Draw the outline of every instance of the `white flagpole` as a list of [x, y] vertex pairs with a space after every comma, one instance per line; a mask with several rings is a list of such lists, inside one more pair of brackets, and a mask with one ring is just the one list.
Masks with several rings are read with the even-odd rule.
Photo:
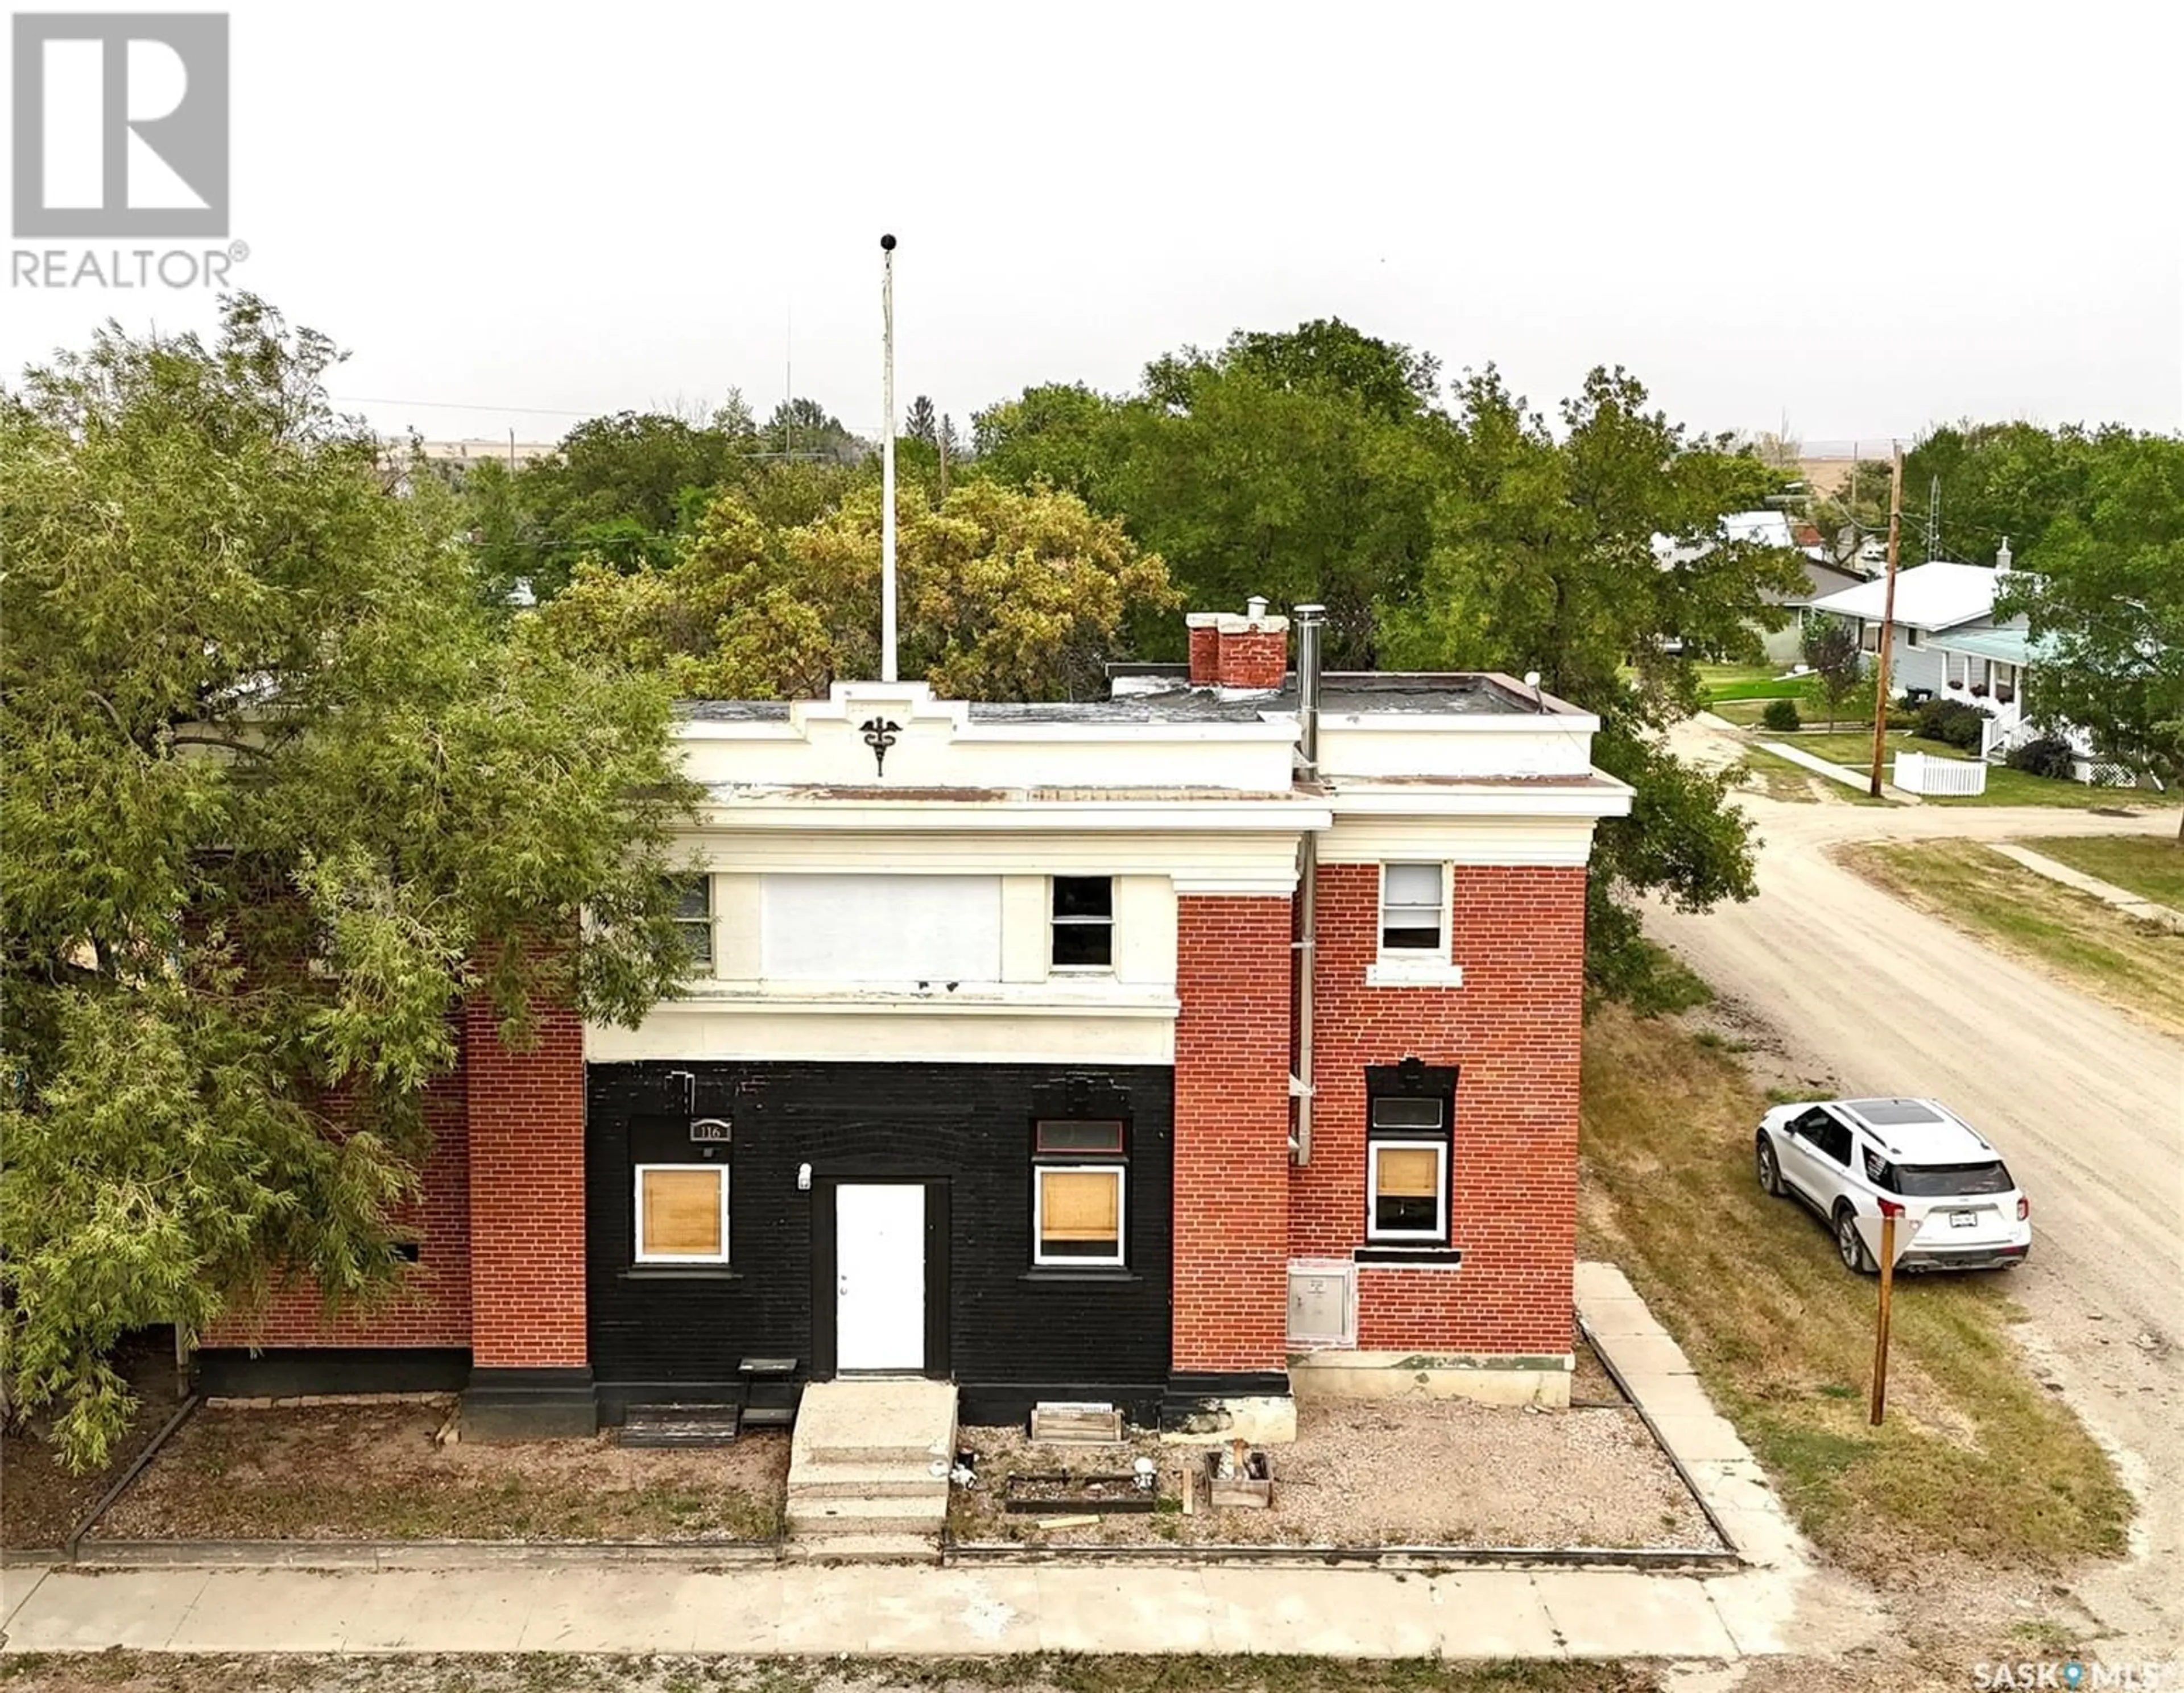
[[888, 233], [880, 238], [883, 258], [883, 582], [882, 681], [897, 681], [895, 454], [895, 423], [892, 285], [894, 236]]

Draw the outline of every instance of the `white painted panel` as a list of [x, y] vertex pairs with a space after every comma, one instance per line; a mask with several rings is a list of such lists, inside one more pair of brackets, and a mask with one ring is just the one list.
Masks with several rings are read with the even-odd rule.
[[781, 874], [764, 877], [764, 980], [827, 983], [998, 982], [1001, 977], [1001, 884], [999, 877], [985, 876]]
[[716, 913], [716, 977], [726, 980], [755, 980], [760, 973], [763, 911], [761, 877], [746, 875], [716, 875], [713, 883], [713, 908]]
[[1173, 834], [1144, 829], [1060, 833], [1035, 831], [885, 833], [878, 830], [830, 828], [816, 817], [805, 828], [759, 828], [723, 826], [677, 834], [677, 850], [694, 849], [700, 861], [717, 873], [761, 874], [821, 872], [844, 877], [911, 874], [1028, 877], [1042, 883], [1050, 874], [1142, 875], [1172, 880], [1179, 891], [1284, 894], [1294, 889], [1298, 833], [1295, 828]]
[[1044, 982], [1048, 975], [1050, 955], [1050, 878], [1042, 875], [1011, 875], [1002, 878], [1002, 980], [1006, 983], [1031, 983]]
[[1590, 729], [1574, 727], [1558, 716], [1513, 716], [1474, 718], [1323, 718], [1320, 745], [1321, 768], [1331, 776], [1492, 777], [1583, 776], [1590, 770]]
[[1592, 825], [1590, 818], [1547, 819], [1479, 819], [1367, 816], [1340, 818], [1334, 827], [1321, 837], [1318, 855], [1322, 864], [1377, 864], [1394, 860], [1437, 860], [1461, 866], [1583, 866], [1589, 858]]
[[1115, 878], [1115, 972], [1118, 983], [1139, 986], [1173, 987], [1177, 979], [1177, 899], [1173, 883], [1166, 877], [1123, 876]]
[[920, 1183], [844, 1184], [836, 1189], [837, 1323], [837, 1370], [916, 1372], [924, 1367], [924, 1189]]
[[752, 1002], [736, 1008], [694, 1008], [683, 1001], [658, 1006], [636, 1029], [596, 1022], [585, 1027], [585, 1052], [589, 1061], [780, 1060], [940, 1062], [1005, 1061], [1128, 1065], [1173, 1063], [1177, 1009], [1172, 998], [1163, 1005], [1140, 1004], [1110, 1011], [1090, 1005], [1060, 1012], [989, 1008], [969, 1016], [961, 1008], [890, 1004], [792, 1009]]

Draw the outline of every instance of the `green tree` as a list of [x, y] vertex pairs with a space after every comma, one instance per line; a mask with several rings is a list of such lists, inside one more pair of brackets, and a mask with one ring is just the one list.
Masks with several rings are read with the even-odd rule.
[[8, 1009], [0, 1111], [0, 1377], [13, 1412], [48, 1408], [70, 1462], [98, 1464], [131, 1407], [109, 1352], [129, 1329], [173, 1323], [187, 1337], [280, 1282], [306, 1276], [337, 1304], [387, 1292], [401, 1273], [387, 1240], [389, 1209], [415, 1191], [429, 1143], [421, 1095], [456, 1059], [451, 1015], [469, 997], [491, 1004], [510, 1042], [527, 1039], [541, 1002], [573, 1004], [588, 1016], [632, 1020], [676, 978], [682, 957], [662, 879], [689, 795], [671, 749], [667, 694], [654, 682], [510, 647], [465, 560], [445, 493], [398, 497], [363, 427], [332, 416], [323, 389], [332, 346], [248, 296], [226, 301], [218, 339], [132, 339], [114, 328], [0, 395], [0, 604], [9, 635], [0, 659], [0, 742], [8, 764], [0, 849], [9, 910], [0, 972]]
[[1857, 629], [1850, 619], [1809, 610], [1801, 639], [1802, 655], [1810, 671], [1830, 730], [1834, 728], [1844, 703], [1857, 691], [1864, 674], [1864, 658]]
[[937, 447], [939, 437], [938, 414], [929, 396], [920, 394], [914, 398], [905, 414], [900, 430], [900, 435]]
[[1328, 663], [1338, 668], [1371, 668], [1379, 649], [1378, 606], [1410, 599], [1433, 543], [1432, 510], [1445, 478], [1447, 420], [1429, 406], [1433, 362], [1330, 320], [1279, 335], [1237, 332], [1217, 354], [1186, 348], [1148, 366], [1141, 394], [1123, 409], [1095, 497], [1124, 518], [1134, 537], [1162, 553], [1195, 604], [1236, 605], [1255, 593], [1288, 605], [1316, 599], [1328, 607]]
[[[614, 657], [666, 675], [677, 693], [717, 698], [823, 696], [833, 680], [878, 673], [880, 504], [878, 491], [866, 486], [819, 521], [787, 531], [771, 531], [737, 496], [716, 500], [684, 556], [669, 567], [625, 575], [591, 565], [538, 619], [538, 637], [558, 651], [584, 660]], [[1097, 516], [1072, 495], [1045, 487], [1022, 492], [983, 480], [960, 484], [937, 506], [914, 486], [900, 489], [898, 504], [900, 669], [948, 697], [999, 700], [1085, 697], [1104, 693], [1104, 667], [1127, 616], [1140, 606], [1171, 611], [1178, 602], [1161, 560], [1139, 551], [1115, 521]]]
[[[1458, 383], [1450, 473], [1433, 513], [1434, 543], [1417, 593], [1381, 603], [1387, 659], [1406, 667], [1538, 671], [1546, 690], [1600, 716], [1595, 760], [1636, 789], [1632, 816], [1603, 821], [1596, 833], [1589, 886], [1589, 969], [1596, 989], [1644, 1000], [1652, 988], [1654, 954], [1642, 944], [1630, 893], [1660, 894], [1691, 910], [1754, 892], [1749, 823], [1727, 800], [1733, 776], [1685, 766], [1666, 749], [1658, 732], [1699, 704], [1698, 654], [1757, 657], [1755, 628], [1776, 615], [1764, 595], [1803, 584], [1797, 554], [1723, 537], [1716, 526], [1724, 513], [1753, 508], [1779, 485], [1780, 475], [1721, 437], [1695, 437], [1648, 406], [1645, 388], [1623, 370], [1593, 370], [1580, 394], [1563, 405], [1559, 435], [1490, 368]], [[1667, 561], [1656, 551], [1656, 536], [1683, 543]]]
[[2026, 559], [2032, 569], [2013, 572], [1997, 606], [1999, 612], [2026, 614], [2036, 657], [2027, 671], [2029, 712], [2037, 721], [2082, 726], [2102, 755], [2152, 772], [2170, 783], [2184, 780], [2184, 438], [2147, 434], [2108, 442], [2087, 471], [2081, 510], [2058, 515]]
[[1081, 384], [1051, 384], [1026, 388], [1017, 398], [1002, 401], [972, 415], [972, 449], [978, 475], [1022, 489], [1043, 484], [1074, 493], [1093, 509], [1115, 515], [1108, 486], [1123, 446], [1120, 428], [1121, 404]]

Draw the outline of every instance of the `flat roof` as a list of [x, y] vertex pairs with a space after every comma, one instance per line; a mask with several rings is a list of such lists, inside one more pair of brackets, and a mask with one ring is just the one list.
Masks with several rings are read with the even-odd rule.
[[[1294, 712], [1300, 703], [1295, 674], [1290, 672], [1279, 689], [1243, 692], [1191, 685], [1184, 665], [1111, 665], [1110, 677], [1139, 679], [1139, 688], [1115, 697], [1088, 700], [1043, 702], [968, 702], [971, 722], [1017, 723], [1252, 722], [1264, 712]], [[1329, 715], [1452, 716], [1576, 715], [1576, 708], [1497, 675], [1477, 672], [1330, 672], [1323, 678], [1321, 710]], [[694, 699], [678, 701], [677, 709], [687, 719], [710, 721], [787, 721], [790, 708], [788, 701]]]

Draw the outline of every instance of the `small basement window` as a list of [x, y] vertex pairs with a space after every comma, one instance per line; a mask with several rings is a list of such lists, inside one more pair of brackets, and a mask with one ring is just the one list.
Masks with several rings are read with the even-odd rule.
[[1110, 970], [1113, 961], [1113, 880], [1105, 877], [1055, 877], [1051, 883], [1051, 966], [1057, 970]]
[[1034, 1171], [1034, 1263], [1039, 1265], [1121, 1266], [1124, 1261], [1123, 1226], [1126, 1167], [1121, 1165], [1078, 1166], [1039, 1165]]
[[675, 877], [676, 910], [675, 919], [694, 964], [709, 972], [714, 962], [714, 931], [712, 902], [712, 877], [708, 874]]
[[1390, 864], [1383, 866], [1381, 892], [1381, 950], [1387, 951], [1433, 951], [1442, 948], [1444, 938], [1442, 922], [1444, 879], [1443, 866], [1429, 863]]
[[728, 1169], [722, 1165], [637, 1165], [635, 1173], [635, 1259], [638, 1263], [726, 1263], [728, 1260]]

